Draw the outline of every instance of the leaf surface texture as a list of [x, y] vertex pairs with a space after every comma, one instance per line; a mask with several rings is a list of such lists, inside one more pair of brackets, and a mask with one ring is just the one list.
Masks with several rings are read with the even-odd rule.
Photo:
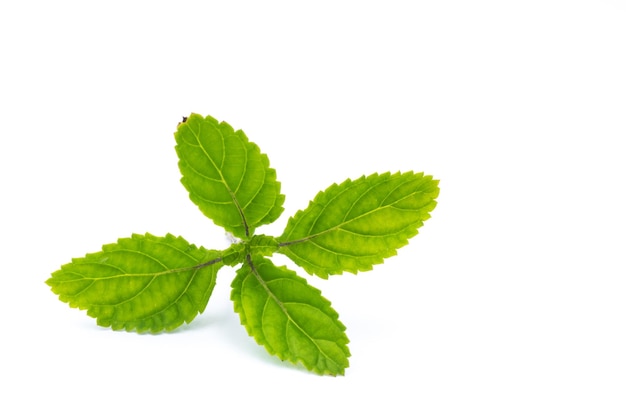
[[305, 210], [301, 210], [288, 220], [284, 233], [278, 239], [280, 246], [279, 250], [308, 272], [325, 278], [330, 274], [339, 274], [345, 271], [354, 273], [371, 269], [374, 264], [382, 263], [384, 258], [395, 255], [397, 249], [407, 244], [409, 238], [417, 234], [417, 230], [430, 215], [436, 204], [435, 199], [439, 194], [438, 181], [420, 173], [407, 172], [376, 174], [354, 180], [347, 180], [340, 185], [334, 184], [318, 194]]
[[283, 210], [282, 205], [285, 197], [280, 193], [280, 184], [276, 179], [276, 171], [269, 167], [268, 157], [261, 152], [257, 145], [251, 142], [241, 130], [236, 131], [224, 121], [220, 123], [209, 115], [205, 118], [193, 113], [185, 122], [179, 124], [175, 137], [177, 143], [176, 150], [179, 157], [179, 167], [182, 174], [181, 181], [188, 191], [190, 198], [206, 216], [239, 238], [247, 238], [253, 235], [254, 229], [261, 225], [270, 223], [277, 219]]
[[286, 268], [275, 266], [269, 259], [260, 257], [254, 259], [249, 257], [237, 274], [232, 284], [231, 297], [234, 303], [234, 307], [249, 334], [272, 354], [294, 363], [300, 362], [308, 369], [320, 374], [342, 375], [348, 366], [349, 350], [345, 327], [338, 319], [338, 315], [328, 300], [324, 298], [319, 290], [309, 285], [305, 280]]
[[171, 330], [186, 322], [191, 322], [197, 314], [204, 311], [215, 284], [217, 271], [222, 264], [218, 262], [220, 252], [199, 248], [186, 242], [183, 238], [170, 235], [159, 237], [147, 234], [120, 239], [116, 243], [103, 246], [102, 251], [74, 259], [53, 274], [46, 282], [61, 300], [75, 308], [86, 309], [89, 316], [96, 318], [99, 325], [116, 329], [135, 330], [139, 332]]

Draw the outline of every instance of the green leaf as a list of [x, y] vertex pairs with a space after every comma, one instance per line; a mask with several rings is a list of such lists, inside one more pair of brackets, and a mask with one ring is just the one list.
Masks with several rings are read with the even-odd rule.
[[278, 243], [275, 238], [261, 234], [253, 236], [250, 240], [232, 244], [229, 248], [224, 251], [222, 257], [225, 265], [234, 266], [244, 262], [247, 256], [249, 255], [253, 257], [260, 256], [270, 256], [278, 250]]
[[382, 263], [384, 258], [395, 255], [397, 249], [407, 244], [409, 238], [415, 235], [436, 205], [435, 199], [439, 194], [438, 181], [419, 173], [408, 172], [391, 174], [375, 174], [355, 180], [347, 180], [340, 185], [334, 184], [324, 191], [319, 193], [306, 209], [298, 212], [289, 220], [284, 232], [279, 239], [279, 252], [286, 255], [308, 272], [325, 278], [330, 274], [339, 274], [345, 271], [354, 273], [371, 269], [374, 264]]
[[135, 330], [139, 332], [171, 330], [186, 322], [191, 322], [197, 314], [204, 311], [215, 284], [217, 272], [221, 265], [219, 256], [220, 252], [199, 248], [186, 242], [183, 238], [170, 235], [158, 237], [147, 234], [120, 239], [117, 243], [104, 245], [101, 252], [93, 253], [73, 260], [54, 273], [46, 282], [61, 301], [66, 302], [73, 308], [86, 309], [89, 316], [96, 318], [99, 325], [116, 329]]
[[248, 257], [232, 283], [231, 299], [234, 303], [234, 307], [247, 331], [257, 342], [282, 360], [288, 360], [293, 363], [301, 362], [306, 368], [320, 374], [339, 375], [349, 366], [348, 358], [350, 354], [347, 345], [349, 341], [345, 333], [345, 327], [338, 319], [338, 315], [318, 289], [307, 284], [306, 280], [284, 267], [276, 267], [268, 259], [260, 257], [254, 258]]
[[181, 181], [189, 192], [190, 198], [206, 216], [238, 237], [245, 238], [252, 236], [255, 228], [261, 225], [271, 223], [279, 217], [283, 210], [284, 195], [280, 194], [280, 184], [276, 179], [276, 171], [269, 167], [269, 161], [266, 155], [261, 153], [257, 145], [251, 142], [241, 130], [234, 131], [232, 127], [209, 116], [205, 118], [193, 113], [185, 122], [179, 124], [175, 137], [177, 142], [176, 150], [179, 157], [179, 167], [182, 174]]

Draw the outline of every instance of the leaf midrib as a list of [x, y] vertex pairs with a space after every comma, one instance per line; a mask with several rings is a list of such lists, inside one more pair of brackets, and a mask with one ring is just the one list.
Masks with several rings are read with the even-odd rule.
[[[199, 147], [218, 173], [221, 181], [233, 200], [234, 204], [240, 215], [244, 229], [245, 236], [249, 238], [249, 227], [242, 207], [239, 202], [235, 193], [230, 187], [222, 173], [222, 167], [219, 168], [200, 140], [199, 133], [197, 133], [191, 129], [190, 130], [196, 139]], [[216, 128], [222, 142], [222, 154], [223, 152], [222, 160], [225, 160], [226, 145], [224, 136], [220, 130]], [[244, 176], [243, 174], [240, 179], [240, 184]], [[247, 152], [244, 152], [247, 161]]]
[[[408, 198], [421, 191], [416, 191], [410, 194], [383, 206], [379, 206], [358, 216], [342, 222], [330, 228], [302, 238], [291, 241], [283, 242], [279, 242], [279, 247], [289, 246], [295, 244], [305, 242], [319, 236], [342, 228], [346, 225], [361, 218], [372, 214], [380, 210], [392, 207], [398, 210], [403, 211], [412, 212], [416, 211], [415, 208], [405, 209], [394, 207], [394, 205]], [[418, 211], [430, 203], [430, 202], [427, 203], [417, 209]], [[330, 202], [325, 205], [323, 211], [327, 208]]]

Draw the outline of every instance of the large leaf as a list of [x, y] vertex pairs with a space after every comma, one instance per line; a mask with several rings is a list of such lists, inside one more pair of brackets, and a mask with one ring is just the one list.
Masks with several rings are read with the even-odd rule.
[[279, 239], [279, 250], [308, 272], [324, 278], [331, 274], [369, 270], [375, 264], [382, 263], [384, 258], [395, 255], [397, 249], [407, 244], [409, 238], [417, 234], [417, 230], [430, 215], [436, 204], [435, 199], [439, 194], [438, 181], [421, 173], [375, 174], [352, 181], [348, 180], [339, 185], [335, 184], [317, 195], [306, 209], [298, 212], [289, 220], [284, 232]]
[[62, 301], [67, 302], [72, 307], [87, 310], [88, 315], [96, 318], [99, 325], [116, 329], [157, 332], [176, 328], [185, 322], [190, 323], [197, 314], [204, 311], [215, 284], [217, 271], [221, 265], [219, 258], [220, 252], [199, 248], [186, 242], [183, 238], [170, 235], [158, 237], [147, 234], [120, 239], [117, 243], [104, 245], [101, 252], [89, 254], [82, 258], [74, 259], [53, 274], [46, 282]]
[[334, 375], [343, 374], [348, 365], [349, 350], [347, 346], [348, 339], [345, 333], [345, 327], [338, 319], [338, 315], [321, 293], [293, 272], [283, 267], [276, 267], [268, 259], [260, 257], [254, 258], [248, 257], [232, 283], [231, 298], [243, 324], [251, 336], [271, 353], [283, 360], [288, 360], [294, 363], [301, 362], [308, 369], [318, 373]]
[[193, 113], [185, 122], [179, 124], [175, 137], [177, 142], [176, 150], [179, 157], [179, 167], [183, 176], [181, 180], [189, 192], [190, 198], [206, 216], [238, 237], [245, 238], [252, 236], [255, 228], [261, 225], [270, 223], [277, 219], [283, 210], [282, 205], [284, 197], [280, 192], [280, 184], [276, 179], [276, 171], [269, 167], [269, 160], [253, 142], [252, 144], [241, 130], [234, 131], [232, 127], [209, 116], [205, 118]]

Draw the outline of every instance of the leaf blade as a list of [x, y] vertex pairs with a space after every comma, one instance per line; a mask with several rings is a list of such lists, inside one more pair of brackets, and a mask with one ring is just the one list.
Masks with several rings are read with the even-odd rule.
[[373, 265], [382, 263], [385, 258], [395, 255], [397, 249], [407, 244], [409, 238], [415, 236], [436, 205], [435, 199], [439, 194], [438, 181], [429, 176], [409, 171], [405, 173], [392, 173], [376, 174], [354, 180], [346, 180], [341, 185], [334, 184], [317, 195], [307, 208], [298, 212], [290, 218], [282, 235], [278, 238], [279, 250], [308, 272], [324, 278], [328, 275], [369, 270]]
[[197, 314], [204, 311], [214, 287], [217, 271], [221, 266], [219, 259], [220, 252], [199, 248], [186, 242], [183, 238], [170, 235], [159, 237], [147, 234], [120, 239], [116, 243], [104, 245], [101, 252], [91, 253], [82, 258], [76, 258], [56, 271], [46, 282], [61, 301], [68, 303], [70, 307], [86, 310], [88, 315], [97, 319], [98, 325], [118, 330], [156, 333], [165, 330], [171, 330], [193, 320]]
[[251, 142], [241, 130], [235, 131], [232, 127], [209, 116], [205, 118], [196, 114], [191, 114], [184, 123], [180, 123], [175, 134], [177, 153], [179, 157], [179, 166], [182, 176], [181, 181], [189, 193], [190, 198], [206, 216], [212, 219], [216, 225], [222, 226], [237, 237], [246, 238], [252, 236], [256, 227], [273, 222], [279, 217], [283, 210], [284, 195], [280, 194], [280, 184], [276, 179], [276, 171], [269, 166], [269, 159], [260, 150], [257, 145]]
[[322, 296], [320, 291], [311, 286], [307, 282], [285, 267], [277, 267], [266, 258], [257, 257], [253, 259], [249, 257], [237, 274], [231, 285], [231, 299], [243, 325], [251, 336], [271, 354], [278, 356], [282, 360], [288, 360], [294, 364], [300, 362], [308, 369], [320, 374], [343, 375], [349, 364], [348, 359], [350, 353], [347, 345], [349, 341], [345, 333], [345, 327], [338, 319], [338, 314], [331, 306], [329, 301]]

